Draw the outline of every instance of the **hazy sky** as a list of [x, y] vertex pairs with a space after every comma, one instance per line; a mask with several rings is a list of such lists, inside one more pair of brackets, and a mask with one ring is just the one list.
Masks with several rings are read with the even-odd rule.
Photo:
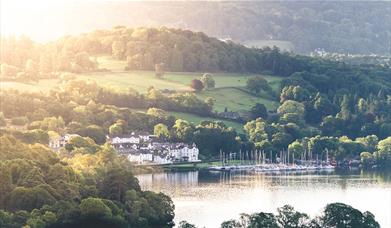
[[[44, 41], [51, 40], [70, 33], [72, 34], [82, 32], [83, 28], [90, 27], [85, 23], [90, 23], [93, 18], [88, 13], [88, 6], [95, 6], [100, 3], [119, 2], [123, 2], [127, 0], [60, 0], [0, 0], [0, 29], [1, 35], [8, 35], [12, 34], [19, 35], [24, 34], [29, 36], [38, 41]], [[78, 14], [78, 21], [75, 21], [74, 14]], [[79, 16], [85, 12], [85, 18]], [[104, 17], [108, 15], [100, 15]]]

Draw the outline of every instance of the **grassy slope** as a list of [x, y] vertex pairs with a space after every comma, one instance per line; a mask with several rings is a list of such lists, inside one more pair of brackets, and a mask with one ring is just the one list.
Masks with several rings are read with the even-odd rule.
[[[231, 87], [243, 87], [246, 85], [246, 81], [251, 77], [254, 76], [258, 76], [255, 74], [249, 74], [229, 73], [213, 73], [213, 77], [215, 81], [216, 85], [215, 84], [216, 88]], [[200, 78], [202, 75], [202, 73], [167, 73], [164, 77], [165, 79], [180, 83], [185, 85], [189, 85], [191, 81], [195, 78]], [[266, 75], [260, 75], [263, 77], [270, 83], [273, 85], [277, 84], [274, 82], [280, 82], [281, 78], [279, 77], [270, 76]]]
[[[160, 89], [165, 89], [181, 91], [192, 91], [188, 85], [195, 78], [200, 78], [203, 73], [183, 72], [166, 72], [163, 79], [156, 79], [153, 71], [138, 71], [124, 72], [123, 70], [126, 64], [124, 61], [119, 61], [113, 60], [109, 57], [98, 57], [100, 67], [110, 69], [112, 72], [84, 74], [81, 78], [95, 80], [99, 83], [108, 86], [112, 86], [124, 90], [131, 88], [143, 93], [151, 86]], [[207, 97], [211, 97], [215, 99], [215, 111], [223, 111], [226, 106], [229, 111], [248, 110], [256, 103], [263, 103], [270, 110], [274, 110], [278, 107], [277, 103], [271, 100], [252, 95], [243, 90], [245, 86], [246, 82], [249, 77], [255, 76], [255, 74], [221, 73], [213, 73], [216, 84], [216, 89], [207, 91], [203, 91], [197, 94], [202, 100]], [[260, 75], [268, 80], [274, 91], [278, 91], [281, 78], [273, 76]], [[241, 88], [242, 90], [236, 89], [236, 87]]]
[[[94, 73], [81, 75], [80, 78], [97, 81], [100, 85], [111, 86], [123, 90], [129, 90], [130, 87], [141, 93], [145, 93], [150, 86], [160, 89], [166, 89], [180, 91], [184, 92], [193, 90], [188, 85], [192, 79], [200, 77], [200, 74], [194, 73], [166, 73], [163, 79], [156, 79], [153, 71], [133, 71], [131, 72], [122, 72], [115, 73], [111, 72], [103, 73]], [[215, 110], [221, 112], [226, 107], [231, 111], [248, 110], [256, 103], [263, 103], [270, 110], [274, 110], [279, 106], [276, 102], [244, 92], [243, 90], [235, 89], [238, 87], [243, 89], [248, 76], [239, 75], [236, 77], [228, 74], [227, 77], [223, 74], [219, 74], [215, 77], [216, 83], [216, 89], [201, 92], [196, 94], [199, 98], [204, 99], [207, 97], [212, 97], [215, 101]], [[279, 80], [269, 76], [267, 79], [271, 78], [274, 88], [277, 89]]]
[[41, 80], [37, 83], [24, 83], [20, 82], [4, 81], [0, 81], [0, 90], [11, 89], [15, 89], [26, 92], [48, 92], [53, 89], [59, 86], [59, 80], [57, 79], [44, 79], [46, 80]]
[[[106, 68], [111, 72], [100, 72], [80, 74], [79, 78], [87, 80], [94, 80], [99, 84], [103, 86], [113, 87], [125, 91], [133, 89], [141, 93], [145, 93], [148, 87], [153, 86], [159, 89], [167, 89], [181, 91], [192, 91], [192, 89], [188, 86], [193, 79], [202, 77], [202, 73], [179, 72], [168, 72], [164, 75], [164, 79], [156, 79], [153, 71], [135, 71], [127, 72], [123, 71], [126, 63], [123, 61], [119, 61], [106, 57], [98, 58], [100, 68]], [[276, 109], [278, 104], [273, 101], [253, 95], [243, 90], [246, 82], [248, 78], [255, 75], [246, 74], [214, 73], [214, 78], [216, 82], [216, 88], [212, 90], [203, 91], [196, 95], [202, 99], [209, 97], [215, 98], [215, 111], [222, 111], [227, 107], [229, 111], [248, 110], [256, 103], [263, 103], [270, 110]], [[16, 89], [24, 91], [47, 92], [59, 86], [59, 79], [48, 79], [46, 80], [41, 80], [37, 83], [3, 82], [0, 81], [0, 89]], [[223, 121], [226, 125], [234, 128], [239, 132], [243, 132], [243, 128], [242, 124], [232, 121], [215, 118], [203, 117], [188, 113], [172, 112], [167, 113], [186, 120], [195, 124], [198, 124], [204, 120]], [[276, 92], [278, 89], [281, 78], [272, 76], [262, 75], [265, 79], [267, 79]], [[137, 110], [141, 112], [146, 110]]]
[[[201, 77], [203, 73], [173, 72], [167, 72], [162, 80], [155, 78], [153, 71], [135, 71], [127, 72], [123, 71], [126, 64], [124, 61], [120, 61], [114, 60], [109, 57], [99, 57], [98, 59], [100, 68], [106, 68], [112, 72], [100, 72], [81, 74], [79, 78], [90, 80], [94, 80], [99, 84], [105, 86], [111, 86], [124, 91], [132, 89], [144, 94], [150, 86], [160, 89], [165, 89], [181, 91], [193, 91], [189, 86], [192, 79]], [[255, 75], [246, 74], [214, 73], [214, 78], [216, 82], [216, 89], [201, 92], [197, 94], [202, 100], [207, 97], [211, 97], [215, 99], [215, 110], [222, 112], [226, 106], [230, 111], [247, 110], [256, 103], [264, 103], [266, 107], [270, 110], [276, 109], [277, 103], [268, 99], [256, 96], [239, 89], [243, 89], [248, 78]], [[58, 79], [49, 79], [47, 80], [41, 80], [37, 83], [0, 82], [0, 89], [7, 89], [11, 88], [26, 91], [41, 91], [46, 92], [58, 86]], [[278, 89], [281, 78], [272, 76], [262, 75], [265, 79], [267, 79], [276, 92]]]
[[207, 97], [213, 97], [215, 100], [214, 109], [221, 112], [226, 108], [230, 111], [248, 110], [256, 103], [262, 103], [266, 106], [268, 110], [274, 110], [279, 106], [276, 102], [266, 99], [260, 97], [254, 96], [237, 88], [233, 87], [227, 87], [225, 88], [219, 88], [209, 91], [204, 91], [199, 94], [200, 97], [204, 99]]
[[193, 91], [189, 86], [168, 80], [157, 79], [154, 75], [154, 71], [132, 71], [130, 72], [107, 72], [93, 73], [83, 74], [79, 76], [79, 78], [89, 80], [95, 80], [99, 84], [106, 86], [114, 87], [121, 90], [126, 90], [133, 89], [141, 93], [145, 93], [149, 87], [153, 86], [158, 89], [167, 89], [179, 91]]

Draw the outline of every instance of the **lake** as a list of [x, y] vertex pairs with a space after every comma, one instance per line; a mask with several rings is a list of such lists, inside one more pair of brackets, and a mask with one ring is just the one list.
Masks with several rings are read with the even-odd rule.
[[175, 205], [175, 221], [177, 225], [180, 221], [185, 220], [200, 227], [217, 228], [223, 221], [238, 218], [240, 213], [267, 212], [276, 213], [276, 208], [290, 203], [298, 211], [307, 213], [311, 216], [319, 215], [326, 204], [334, 202], [342, 202], [350, 205], [362, 211], [368, 210], [374, 214], [381, 227], [391, 227], [391, 172], [384, 173], [357, 171], [341, 171], [302, 173], [290, 173], [272, 174], [248, 172], [222, 172], [200, 171], [174, 172], [151, 174], [144, 174], [138, 176], [142, 189], [165, 193], [171, 197]]

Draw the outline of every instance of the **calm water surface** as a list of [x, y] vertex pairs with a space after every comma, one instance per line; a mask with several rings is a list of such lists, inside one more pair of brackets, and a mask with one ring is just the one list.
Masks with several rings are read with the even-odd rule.
[[175, 221], [177, 225], [179, 221], [186, 220], [200, 227], [214, 228], [219, 227], [222, 221], [238, 218], [240, 213], [267, 212], [276, 212], [276, 208], [288, 204], [294, 206], [296, 210], [307, 213], [312, 216], [319, 215], [325, 205], [334, 202], [341, 202], [346, 203], [362, 211], [368, 210], [372, 212], [382, 227], [391, 228], [391, 172], [381, 173], [356, 171], [342, 172], [332, 172], [271, 174], [248, 172], [221, 172], [199, 171], [191, 171], [187, 172], [175, 172], [155, 174], [146, 174], [138, 176], [142, 189], [165, 193], [171, 197], [175, 205]]

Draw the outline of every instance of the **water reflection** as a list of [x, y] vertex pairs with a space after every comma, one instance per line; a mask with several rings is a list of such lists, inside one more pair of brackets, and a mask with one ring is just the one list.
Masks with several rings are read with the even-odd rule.
[[146, 174], [138, 176], [140, 184], [143, 189], [166, 193], [171, 196], [176, 206], [176, 222], [184, 220], [194, 223], [201, 227], [218, 227], [222, 221], [232, 218], [237, 218], [240, 213], [244, 212], [248, 213], [262, 211], [275, 212], [276, 208], [288, 204], [293, 205], [297, 210], [305, 212], [311, 215], [318, 215], [321, 210], [327, 203], [336, 202], [345, 202], [361, 210], [368, 210], [374, 213], [377, 219], [383, 227], [391, 227], [391, 173], [365, 172], [358, 170], [349, 171], [269, 174], [240, 171], [236, 172], [220, 172], [198, 171]]

